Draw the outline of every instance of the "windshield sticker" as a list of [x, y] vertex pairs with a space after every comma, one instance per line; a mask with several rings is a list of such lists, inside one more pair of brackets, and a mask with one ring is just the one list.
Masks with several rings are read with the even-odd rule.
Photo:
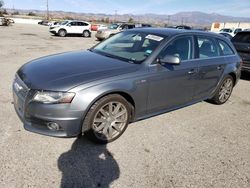
[[158, 36], [149, 34], [149, 35], [146, 36], [147, 39], [154, 40], [159, 42], [159, 41], [163, 40], [163, 37]]
[[152, 50], [146, 50], [145, 54], [146, 53], [147, 54], [151, 54], [152, 52]]

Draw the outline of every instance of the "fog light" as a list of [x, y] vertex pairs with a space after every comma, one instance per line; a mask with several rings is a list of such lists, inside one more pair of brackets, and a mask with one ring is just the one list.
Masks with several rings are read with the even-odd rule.
[[48, 124], [47, 122], [47, 127], [51, 130], [58, 131], [56, 130], [60, 130], [60, 127], [57, 123], [53, 122], [49, 122]]

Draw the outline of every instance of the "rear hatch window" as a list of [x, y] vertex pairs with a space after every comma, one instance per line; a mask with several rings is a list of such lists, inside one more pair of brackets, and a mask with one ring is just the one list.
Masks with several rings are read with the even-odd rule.
[[232, 42], [233, 42], [235, 47], [238, 52], [243, 52], [250, 53], [250, 32], [242, 32], [238, 33], [233, 37]]
[[232, 41], [234, 42], [243, 43], [250, 43], [250, 32], [240, 32], [242, 33], [238, 33], [234, 36], [236, 37], [233, 37]]

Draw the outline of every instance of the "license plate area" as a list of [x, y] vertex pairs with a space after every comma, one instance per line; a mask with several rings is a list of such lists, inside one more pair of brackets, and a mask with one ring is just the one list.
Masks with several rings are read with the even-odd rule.
[[15, 91], [14, 93], [13, 91], [13, 99], [14, 105], [16, 110], [19, 115], [19, 117], [20, 115], [22, 119], [24, 116], [24, 101], [19, 97], [18, 96]]

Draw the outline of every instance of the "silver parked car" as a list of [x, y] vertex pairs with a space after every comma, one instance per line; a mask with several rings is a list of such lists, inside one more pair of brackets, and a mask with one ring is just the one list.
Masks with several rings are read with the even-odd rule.
[[129, 123], [187, 106], [204, 100], [208, 100], [216, 104], [223, 104], [228, 100], [240, 76], [241, 60], [234, 47], [228, 39], [220, 35], [206, 32], [170, 29], [148, 29], [135, 29], [122, 32], [108, 39], [87, 51], [78, 51], [44, 57], [32, 61], [22, 66], [17, 72], [13, 84], [14, 107], [18, 115], [23, 122], [25, 129], [40, 134], [59, 137], [72, 137], [84, 134], [90, 139], [97, 142], [104, 143], [113, 141], [122, 135]]
[[106, 29], [99, 29], [96, 34], [95, 36], [99, 41], [100, 39], [100, 41], [108, 38], [120, 32], [128, 29], [132, 29], [135, 28], [135, 24], [119, 23], [114, 23], [116, 24], [112, 24]]

